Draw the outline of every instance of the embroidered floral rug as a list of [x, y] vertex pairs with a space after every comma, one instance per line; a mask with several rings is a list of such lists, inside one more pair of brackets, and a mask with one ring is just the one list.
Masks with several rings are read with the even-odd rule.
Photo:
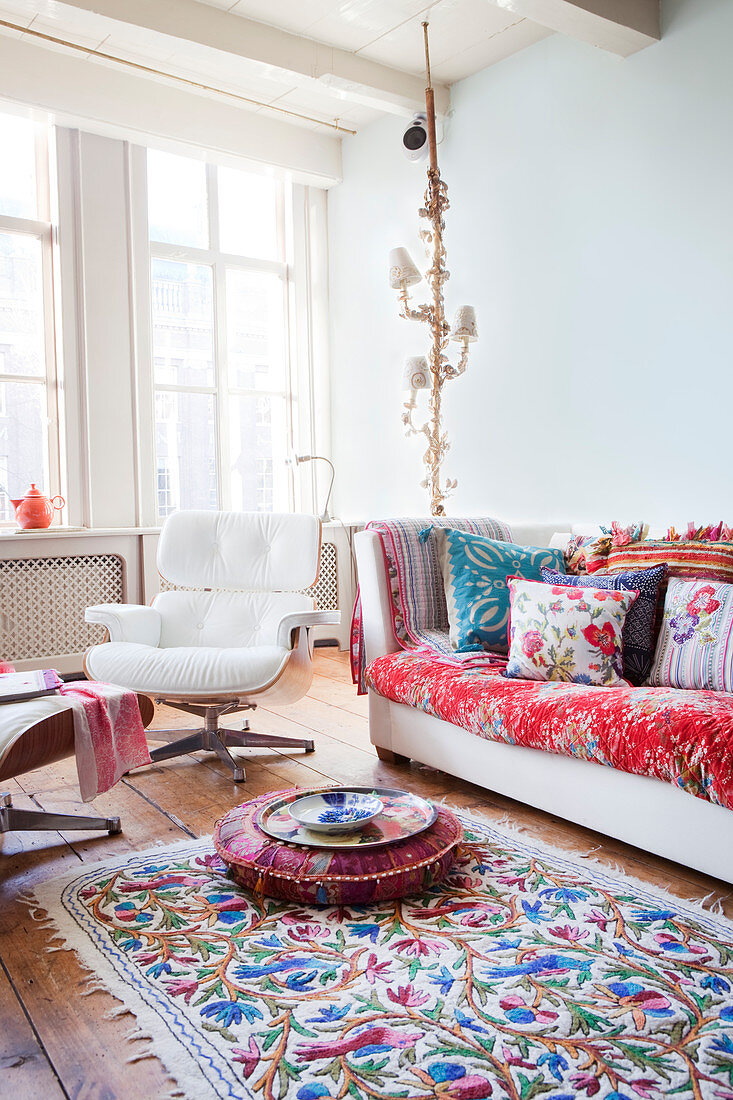
[[328, 1097], [476, 1100], [487, 1098], [570, 1100], [574, 1097], [654, 1100], [662, 1095], [733, 1100], [733, 924], [695, 907], [658, 895], [597, 865], [569, 859], [466, 817], [466, 847], [446, 882], [425, 895], [372, 907], [306, 909], [268, 900], [261, 904], [233, 885], [205, 839], [106, 863], [39, 886], [35, 899], [96, 979], [124, 1002], [189, 1100], [231, 1097], [270, 1100], [317, 1100]]

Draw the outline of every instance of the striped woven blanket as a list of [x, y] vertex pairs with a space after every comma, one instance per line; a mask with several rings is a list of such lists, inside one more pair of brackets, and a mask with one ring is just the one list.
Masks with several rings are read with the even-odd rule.
[[[419, 538], [422, 531], [433, 526], [446, 527], [504, 541], [511, 541], [512, 535], [509, 525], [490, 517], [476, 519], [433, 517], [421, 519], [398, 519], [369, 522], [366, 528], [380, 535], [391, 592], [391, 609], [395, 635], [402, 648], [415, 648], [463, 665], [493, 663], [503, 660], [495, 655], [476, 653], [458, 655], [452, 649], [449, 639], [449, 626], [444, 588], [434, 540]], [[361, 695], [367, 691], [364, 679], [365, 657], [360, 594], [357, 590], [351, 629], [351, 664], [352, 678]]]

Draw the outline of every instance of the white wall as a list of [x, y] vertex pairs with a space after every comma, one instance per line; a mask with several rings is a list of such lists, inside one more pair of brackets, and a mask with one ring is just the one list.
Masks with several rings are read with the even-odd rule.
[[[733, 407], [733, 66], [733, 4], [728, 0], [663, 0], [663, 41], [624, 61], [557, 35], [453, 87], [453, 118], [439, 153], [453, 208], [447, 213], [448, 305], [472, 302], [477, 308], [481, 340], [473, 346], [469, 372], [445, 390], [446, 421], [453, 444], [444, 469], [460, 483], [448, 510], [451, 514], [492, 513], [511, 518], [602, 520], [643, 517], [655, 523], [732, 519], [731, 414]], [[402, 359], [426, 351], [423, 327], [397, 318], [395, 295], [387, 286], [387, 250], [406, 243], [420, 260], [417, 211], [424, 186], [424, 166], [409, 165], [400, 152], [400, 122], [388, 118], [344, 142], [344, 183], [330, 193], [333, 432], [339, 513], [346, 518], [427, 513], [419, 439], [404, 440], [400, 423]]]

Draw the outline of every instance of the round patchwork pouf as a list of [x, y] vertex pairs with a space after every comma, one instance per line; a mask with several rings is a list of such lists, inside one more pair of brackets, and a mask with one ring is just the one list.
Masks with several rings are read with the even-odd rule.
[[442, 879], [453, 864], [464, 830], [457, 818], [449, 811], [441, 807], [433, 824], [414, 837], [370, 849], [344, 849], [312, 848], [273, 839], [258, 826], [258, 814], [269, 801], [282, 798], [284, 792], [272, 792], [232, 809], [216, 825], [213, 838], [217, 853], [226, 862], [235, 881], [260, 896], [264, 894], [296, 903], [334, 905], [367, 904], [423, 892]]

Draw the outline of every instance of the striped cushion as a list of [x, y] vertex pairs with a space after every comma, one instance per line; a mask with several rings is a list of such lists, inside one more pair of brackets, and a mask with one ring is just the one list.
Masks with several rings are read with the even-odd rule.
[[651, 685], [733, 692], [733, 585], [721, 583], [682, 580], [678, 579], [669, 582], [665, 603], [662, 625], [649, 681]]
[[733, 542], [675, 542], [647, 540], [618, 547], [612, 547], [607, 558], [607, 571], [613, 573], [650, 567], [662, 564], [667, 564], [669, 576], [690, 579], [707, 579], [733, 583]]

